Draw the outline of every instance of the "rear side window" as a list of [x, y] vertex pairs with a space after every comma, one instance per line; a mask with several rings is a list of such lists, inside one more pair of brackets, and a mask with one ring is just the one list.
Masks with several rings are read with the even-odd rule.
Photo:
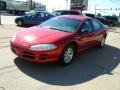
[[91, 20], [91, 21], [93, 25], [93, 27], [95, 31], [100, 29], [101, 28], [101, 24], [96, 20]]

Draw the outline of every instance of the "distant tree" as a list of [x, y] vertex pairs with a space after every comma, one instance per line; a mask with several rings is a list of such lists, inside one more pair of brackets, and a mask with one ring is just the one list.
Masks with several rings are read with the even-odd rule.
[[54, 10], [56, 9], [52, 8], [52, 12], [56, 11]]
[[118, 15], [114, 14], [111, 16], [118, 17], [116, 16]]
[[97, 16], [100, 17], [103, 15], [100, 13], [98, 13]]

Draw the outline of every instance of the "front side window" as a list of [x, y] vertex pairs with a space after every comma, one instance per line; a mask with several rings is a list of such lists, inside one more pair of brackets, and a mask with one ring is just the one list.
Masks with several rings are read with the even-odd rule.
[[68, 32], [75, 32], [78, 27], [80, 23], [80, 20], [67, 18], [61, 17], [55, 17], [57, 18], [53, 18], [44, 22], [41, 24], [39, 25], [45, 28], [49, 28], [61, 31]]

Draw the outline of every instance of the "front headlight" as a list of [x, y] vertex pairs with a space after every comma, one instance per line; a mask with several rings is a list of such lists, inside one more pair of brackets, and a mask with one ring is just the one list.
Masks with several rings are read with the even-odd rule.
[[14, 42], [16, 37], [16, 33], [12, 38], [12, 39], [10, 40]]
[[30, 45], [30, 49], [39, 51], [52, 50], [57, 48], [57, 46], [53, 44], [39, 44], [31, 46]]

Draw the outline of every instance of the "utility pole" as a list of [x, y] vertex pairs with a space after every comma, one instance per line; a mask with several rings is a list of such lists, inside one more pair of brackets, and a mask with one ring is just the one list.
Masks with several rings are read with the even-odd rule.
[[32, 10], [32, 0], [29, 0], [29, 9]]
[[97, 13], [97, 4], [95, 4], [95, 16]]

